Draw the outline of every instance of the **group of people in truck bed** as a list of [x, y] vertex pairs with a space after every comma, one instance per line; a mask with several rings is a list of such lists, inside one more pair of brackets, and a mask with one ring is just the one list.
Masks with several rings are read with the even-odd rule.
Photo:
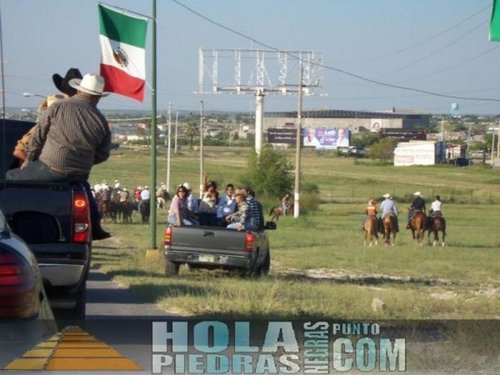
[[233, 184], [227, 184], [224, 194], [220, 195], [217, 189], [217, 184], [213, 181], [207, 181], [200, 198], [196, 198], [193, 194], [190, 186], [187, 182], [177, 187], [175, 196], [173, 198], [168, 212], [167, 221], [169, 224], [177, 226], [188, 225], [196, 225], [220, 227], [225, 227], [241, 231], [259, 231], [263, 229], [264, 225], [264, 220], [262, 206], [255, 198], [255, 194], [252, 188], [247, 185], [235, 189]]

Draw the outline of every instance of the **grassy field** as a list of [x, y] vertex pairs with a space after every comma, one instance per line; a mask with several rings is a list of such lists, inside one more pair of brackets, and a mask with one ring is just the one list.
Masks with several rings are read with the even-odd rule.
[[[150, 232], [149, 227], [138, 223], [137, 213], [133, 224], [103, 224], [113, 235], [112, 239], [95, 244], [93, 265], [109, 273], [113, 278], [163, 308], [184, 315], [231, 317], [294, 318], [307, 317], [348, 319], [500, 319], [500, 261], [497, 211], [500, 207], [500, 173], [480, 166], [460, 168], [450, 166], [414, 167], [397, 168], [365, 161], [305, 152], [302, 159], [302, 180], [319, 185], [321, 202], [317, 211], [304, 214], [296, 219], [289, 217], [280, 218], [278, 229], [270, 233], [272, 260], [270, 276], [257, 280], [250, 280], [219, 272], [181, 270], [179, 277], [167, 278], [163, 275], [162, 258], [146, 257]], [[445, 248], [415, 244], [405, 226], [406, 209], [415, 190], [422, 191], [428, 200], [435, 194], [440, 194], [444, 202], [443, 208], [448, 224], [448, 240]], [[399, 204], [401, 232], [394, 247], [364, 247], [360, 223], [363, 210], [369, 198], [379, 199], [386, 192], [391, 193]], [[109, 161], [94, 168], [90, 182], [119, 179], [122, 185], [132, 189], [138, 185], [149, 185], [149, 153], [145, 151], [130, 151], [118, 150]], [[216, 180], [222, 186], [229, 182], [239, 185], [239, 177], [246, 165], [247, 151], [243, 149], [207, 148], [205, 166], [210, 179]], [[197, 151], [182, 149], [177, 155], [172, 154], [171, 175], [172, 186], [188, 180], [192, 186], [197, 186], [199, 170]], [[158, 214], [157, 243], [160, 249], [167, 212], [159, 210]], [[158, 182], [166, 180], [166, 158], [161, 151], [158, 160]], [[263, 203], [267, 211], [280, 200], [266, 197]], [[383, 307], [374, 308], [374, 302]]]

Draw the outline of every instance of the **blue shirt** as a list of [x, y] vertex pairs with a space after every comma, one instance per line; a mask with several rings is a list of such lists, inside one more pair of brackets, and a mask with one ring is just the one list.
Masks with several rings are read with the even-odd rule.
[[398, 216], [398, 212], [395, 204], [393, 200], [387, 198], [381, 203], [380, 208], [382, 212], [381, 214], [382, 216], [383, 217], [388, 214], [392, 213], [397, 216]]

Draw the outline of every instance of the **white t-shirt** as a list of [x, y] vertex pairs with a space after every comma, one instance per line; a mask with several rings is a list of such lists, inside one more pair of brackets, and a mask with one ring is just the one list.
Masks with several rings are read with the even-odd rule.
[[142, 191], [141, 192], [141, 199], [144, 200], [150, 199], [150, 191], [146, 189]]
[[441, 207], [442, 205], [441, 201], [435, 200], [436, 201], [432, 202], [431, 207], [432, 211], [441, 211]]

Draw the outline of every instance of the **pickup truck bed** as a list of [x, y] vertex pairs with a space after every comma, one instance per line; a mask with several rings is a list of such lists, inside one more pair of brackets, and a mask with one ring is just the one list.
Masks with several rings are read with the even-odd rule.
[[221, 227], [185, 226], [178, 227], [168, 226], [165, 230], [165, 258], [166, 262], [165, 271], [166, 276], [177, 275], [180, 264], [186, 264], [193, 268], [206, 268], [210, 269], [219, 268], [230, 270], [236, 270], [251, 276], [258, 276], [269, 273], [270, 263], [270, 253], [268, 236], [264, 231], [256, 232], [250, 232], [238, 231]]
[[91, 255], [91, 234], [88, 198], [83, 187], [78, 183], [64, 183], [25, 181], [19, 182], [5, 181], [4, 176], [12, 160], [11, 153], [15, 143], [33, 124], [20, 121], [1, 120], [0, 127], [1, 160], [0, 167], [0, 206], [12, 230], [26, 242], [35, 255], [39, 264], [44, 284], [52, 307], [57, 308], [56, 317], [82, 319], [85, 315], [85, 290]]

